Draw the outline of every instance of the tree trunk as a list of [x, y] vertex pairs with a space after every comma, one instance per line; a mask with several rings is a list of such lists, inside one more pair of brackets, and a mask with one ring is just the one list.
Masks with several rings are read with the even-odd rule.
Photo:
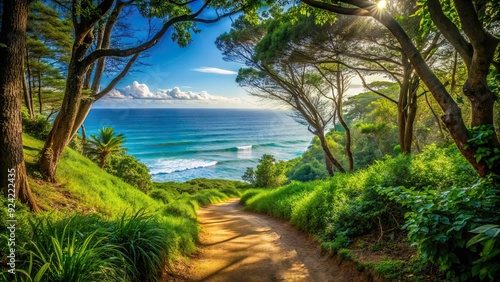
[[[487, 84], [487, 77], [495, 52], [500, 40], [488, 33], [479, 20], [472, 1], [453, 1], [461, 22], [461, 26], [470, 43], [463, 38], [458, 29], [443, 13], [439, 1], [435, 0], [427, 0], [427, 4], [431, 18], [446, 38], [454, 47], [464, 60], [468, 68], [468, 78], [463, 88], [465, 94], [472, 103], [472, 126], [483, 125], [493, 125], [493, 112], [494, 96]], [[400, 25], [388, 12], [376, 9], [373, 2], [360, 0], [356, 1], [342, 1], [356, 6], [361, 9], [345, 9], [336, 5], [314, 0], [301, 0], [307, 4], [322, 9], [344, 14], [370, 16], [385, 26], [398, 41], [404, 53], [411, 63], [415, 71], [430, 91], [444, 112], [442, 119], [450, 134], [462, 154], [482, 178], [492, 172], [500, 175], [500, 165], [489, 167], [484, 159], [476, 160], [476, 154], [478, 147], [468, 146], [469, 132], [463, 121], [461, 110], [445, 87], [430, 68], [421, 55], [406, 32]], [[484, 146], [491, 151], [499, 147], [498, 136], [494, 135], [490, 143]]]
[[81, 125], [82, 137], [82, 142], [85, 142], [87, 138], [86, 130], [84, 124]]
[[76, 117], [73, 124], [71, 137], [70, 138], [70, 142], [76, 134], [77, 134], [78, 130], [83, 124], [94, 102], [94, 98], [85, 98], [81, 100]]
[[22, 202], [28, 204], [32, 211], [37, 212], [39, 209], [28, 185], [26, 170], [23, 153], [21, 108], [22, 102], [22, 96], [20, 92], [22, 88], [23, 70], [26, 45], [26, 32], [30, 1], [26, 0], [3, 1], [3, 8], [2, 23], [0, 35], [0, 67], [0, 177], [0, 181], [4, 195], [8, 198], [16, 197]]
[[26, 107], [30, 116], [30, 119], [34, 120], [34, 113], [33, 104], [29, 91], [25, 76], [24, 75], [24, 70], [23, 73], [22, 83], [23, 89], [23, 93], [25, 104]]
[[338, 97], [336, 103], [335, 102], [337, 116], [340, 122], [346, 133], [346, 153], [348, 157], [349, 167], [349, 171], [353, 171], [354, 162], [353, 157], [351, 146], [351, 134], [350, 129], [347, 124], [343, 118], [343, 106], [344, 86], [344, 81], [340, 71], [340, 66], [338, 63], [337, 68], [338, 70], [336, 76]]
[[[346, 172], [342, 165], [338, 162], [338, 160], [334, 157], [329, 148], [325, 137], [323, 133], [316, 134], [320, 140], [321, 145], [323, 150], [325, 154], [333, 165], [341, 172], [345, 173]], [[333, 176], [333, 171], [332, 174]]]
[[406, 153], [411, 153], [411, 149], [413, 141], [413, 135], [414, 121], [416, 117], [417, 109], [418, 106], [417, 101], [417, 93], [419, 85], [419, 80], [418, 76], [413, 76], [413, 78], [409, 88], [408, 95], [409, 95], [407, 104], [405, 112], [406, 112], [405, 128], [404, 137], [404, 148], [401, 150]]
[[333, 168], [333, 164], [328, 157], [326, 153], [324, 153], [324, 157], [325, 165], [327, 171], [329, 175], [329, 176], [333, 176], [334, 174]]
[[62, 155], [65, 148], [69, 143], [74, 133], [74, 125], [79, 111], [81, 100], [83, 81], [86, 69], [81, 67], [73, 57], [69, 65], [64, 99], [59, 112], [56, 118], [52, 129], [46, 141], [41, 154], [40, 167], [41, 172], [45, 179], [50, 182], [56, 182], [56, 173], [57, 165]]
[[402, 54], [403, 75], [402, 82], [400, 89], [398, 103], [398, 132], [399, 142], [400, 148], [402, 153], [411, 153], [411, 136], [410, 140], [406, 140], [409, 129], [407, 128], [408, 122], [408, 116], [409, 98], [411, 90], [411, 84], [410, 86], [412, 68], [406, 56]]
[[27, 83], [30, 101], [30, 107], [33, 111], [33, 115], [34, 113], [34, 99], [32, 83], [32, 78], [30, 65], [29, 58], [29, 54], [26, 50], [26, 61], [27, 79]]
[[101, 153], [100, 158], [100, 163], [99, 165], [101, 169], [103, 169], [105, 165], [105, 161], [108, 154], [109, 153]]
[[42, 73], [38, 72], [38, 91], [39, 107], [39, 113], [42, 114], [43, 114], [43, 102], [41, 92], [41, 74]]
[[[484, 161], [477, 161], [475, 155], [477, 148], [471, 146], [467, 146], [469, 137], [468, 130], [463, 121], [461, 110], [443, 85], [425, 62], [407, 34], [396, 21], [385, 12], [373, 16], [391, 31], [401, 45], [402, 49], [410, 61], [416, 72], [429, 89], [444, 112], [442, 120], [448, 129], [457, 146], [463, 155], [474, 168], [480, 176], [485, 176], [491, 172], [500, 173], [500, 167], [490, 170]], [[474, 124], [492, 124], [492, 115], [493, 103], [488, 103], [489, 105], [480, 104], [485, 101], [493, 101], [491, 95], [485, 95], [485, 91], [489, 89], [478, 83], [473, 83], [468, 79], [468, 83], [464, 86], [464, 90], [475, 102], [471, 101], [472, 107]], [[474, 97], [481, 97], [484, 99], [474, 99]]]

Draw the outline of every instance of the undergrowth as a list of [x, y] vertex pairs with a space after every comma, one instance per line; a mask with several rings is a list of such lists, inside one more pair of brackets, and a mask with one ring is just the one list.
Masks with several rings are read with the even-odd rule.
[[[217, 203], [240, 195], [239, 188], [245, 186], [243, 182], [220, 180], [197, 179], [184, 183], [166, 184], [154, 183], [153, 191], [149, 195], [101, 169], [94, 163], [70, 148], [66, 149], [57, 170], [58, 184], [54, 185], [42, 181], [37, 170], [37, 162], [43, 142], [24, 134], [24, 151], [29, 174], [29, 182], [33, 193], [43, 211], [38, 214], [33, 214], [22, 204], [16, 202], [16, 239], [14, 265], [8, 265], [11, 246], [1, 243], [0, 248], [0, 281], [159, 281], [164, 278], [165, 274], [173, 270], [176, 261], [190, 254], [195, 250], [199, 229], [196, 214], [197, 209], [201, 206], [212, 203]], [[10, 235], [7, 228], [7, 209], [0, 209], [0, 233], [1, 242], [6, 242]], [[8, 202], [5, 197], [0, 197], [0, 204], [6, 207]], [[8, 272], [15, 268], [14, 274]]]
[[[431, 187], [437, 191], [448, 191], [452, 187], [470, 187], [478, 178], [472, 168], [461, 156], [456, 148], [439, 148], [433, 145], [428, 147], [423, 153], [414, 156], [403, 154], [396, 157], [388, 157], [363, 170], [345, 174], [338, 174], [327, 180], [302, 183], [297, 181], [275, 189], [252, 189], [245, 192], [240, 199], [247, 209], [265, 213], [288, 220], [299, 229], [306, 231], [315, 236], [321, 243], [323, 249], [332, 254], [351, 257], [352, 253], [345, 251], [356, 238], [372, 233], [376, 242], [382, 243], [400, 238], [406, 231], [402, 228], [405, 224], [405, 214], [413, 209], [407, 205], [403, 205], [392, 196], [382, 192], [382, 187], [410, 187], [415, 191], [421, 191]], [[421, 276], [425, 276], [421, 270], [412, 270], [395, 259], [389, 259], [379, 265], [375, 264], [372, 268], [385, 275], [387, 269], [400, 269], [406, 275], [413, 271]], [[423, 264], [428, 265], [432, 260], [424, 257]], [[397, 272], [391, 272], [387, 277], [398, 276]], [[452, 253], [451, 249], [443, 250]]]

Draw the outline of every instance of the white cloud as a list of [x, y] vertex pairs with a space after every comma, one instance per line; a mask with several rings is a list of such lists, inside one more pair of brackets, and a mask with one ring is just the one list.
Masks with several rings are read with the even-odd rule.
[[211, 67], [202, 67], [193, 69], [192, 70], [200, 72], [217, 74], [226, 75], [236, 75], [237, 73], [238, 72], [223, 69]]
[[114, 99], [125, 99], [128, 98], [121, 93], [121, 92], [115, 89], [113, 89], [104, 97]]
[[148, 100], [167, 102], [172, 101], [185, 101], [208, 102], [240, 103], [242, 101], [237, 98], [231, 98], [220, 96], [212, 95], [205, 91], [196, 92], [192, 91], [184, 91], [177, 87], [170, 89], [161, 89], [154, 93], [149, 88], [146, 84], [135, 81], [133, 83], [120, 90], [114, 89], [106, 96], [107, 98], [120, 99]]

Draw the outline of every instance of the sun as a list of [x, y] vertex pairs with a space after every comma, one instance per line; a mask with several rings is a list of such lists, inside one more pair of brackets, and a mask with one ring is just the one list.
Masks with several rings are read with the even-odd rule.
[[384, 9], [386, 7], [387, 3], [387, 1], [385, 0], [380, 0], [377, 4], [377, 8], [380, 9]]

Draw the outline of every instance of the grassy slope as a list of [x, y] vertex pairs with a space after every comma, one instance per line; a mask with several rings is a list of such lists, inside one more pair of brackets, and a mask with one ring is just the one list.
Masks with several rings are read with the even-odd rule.
[[[100, 214], [113, 217], [122, 215], [125, 210], [136, 210], [143, 208], [154, 210], [161, 208], [162, 204], [118, 178], [109, 174], [88, 159], [71, 149], [67, 148], [59, 164], [56, 176], [59, 181], [58, 185], [51, 185], [39, 180], [36, 175], [30, 179], [30, 186], [41, 208], [46, 211], [54, 211], [63, 213], [72, 212], [96, 212]], [[33, 168], [44, 143], [28, 135], [24, 135], [24, 151], [28, 169]]]
[[296, 182], [274, 189], [249, 189], [242, 195], [241, 200], [249, 210], [265, 213], [288, 221], [297, 228], [305, 231], [315, 236], [321, 244], [324, 250], [343, 259], [353, 260], [359, 264], [360, 269], [371, 268], [388, 278], [400, 281], [424, 280], [428, 278], [427, 267], [416, 255], [416, 249], [410, 246], [401, 227], [404, 223], [404, 214], [407, 210], [377, 193], [377, 187], [405, 186], [420, 189], [427, 187], [440, 190], [471, 185], [476, 181], [473, 170], [454, 149], [443, 150], [436, 147], [431, 147], [421, 154], [413, 157], [403, 156], [378, 162], [366, 169], [346, 174], [338, 174], [328, 180], [321, 180], [304, 183]]
[[[130, 215], [143, 208], [158, 221], [162, 231], [154, 231], [162, 234], [167, 233], [167, 239], [164, 243], [166, 251], [165, 257], [170, 271], [177, 260], [188, 255], [195, 250], [199, 229], [196, 214], [197, 206], [224, 201], [230, 196], [239, 196], [240, 192], [235, 188], [226, 187], [231, 185], [222, 180], [216, 181], [200, 179], [183, 184], [174, 184], [179, 189], [185, 189], [194, 191], [173, 191], [169, 185], [157, 184], [155, 189], [168, 194], [168, 202], [161, 198], [153, 198], [116, 177], [99, 168], [96, 164], [70, 148], [66, 148], [58, 167], [56, 177], [59, 183], [54, 185], [41, 180], [40, 175], [37, 171], [36, 163], [43, 145], [43, 141], [23, 134], [25, 159], [27, 165], [31, 190], [43, 212], [35, 217], [41, 219], [47, 216], [51, 219], [53, 225], [62, 226], [57, 222], [62, 222], [67, 218], [72, 218], [79, 215], [97, 214], [112, 223], [118, 223], [125, 212]], [[18, 242], [33, 242], [43, 244], [36, 239], [31, 237], [30, 228], [27, 223], [27, 219], [33, 217], [24, 206], [19, 206], [17, 213], [19, 219]], [[133, 240], [135, 230], [126, 230], [131, 233], [128, 239]], [[19, 260], [26, 263], [29, 258], [23, 257]], [[26, 269], [27, 265], [22, 263], [18, 268]], [[3, 274], [4, 269], [0, 268], [0, 282]], [[25, 252], [32, 251], [27, 243]], [[77, 226], [75, 230], [86, 229], [82, 226]], [[100, 220], [98, 225], [106, 224]], [[4, 251], [0, 247], [0, 254]], [[138, 236], [142, 236], [140, 230]]]

